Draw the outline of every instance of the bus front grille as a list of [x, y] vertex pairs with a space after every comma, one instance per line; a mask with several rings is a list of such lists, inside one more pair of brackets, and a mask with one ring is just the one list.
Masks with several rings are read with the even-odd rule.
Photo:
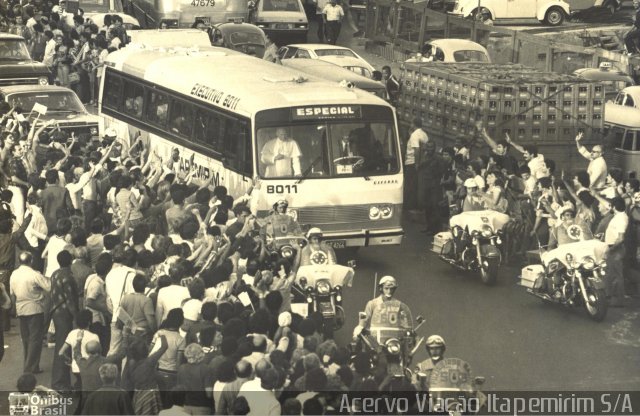
[[342, 223], [360, 222], [369, 220], [369, 206], [357, 205], [359, 206], [332, 206], [318, 207], [300, 208], [298, 211], [298, 221], [302, 224], [311, 224], [316, 225]]

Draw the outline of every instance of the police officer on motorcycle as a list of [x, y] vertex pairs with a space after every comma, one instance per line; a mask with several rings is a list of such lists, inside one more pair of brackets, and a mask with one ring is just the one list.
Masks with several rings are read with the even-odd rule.
[[360, 317], [359, 325], [354, 330], [353, 335], [356, 339], [363, 330], [369, 330], [372, 325], [382, 325], [386, 326], [392, 324], [408, 330], [413, 330], [413, 322], [411, 312], [407, 305], [393, 297], [398, 285], [395, 278], [391, 276], [385, 276], [380, 279], [378, 286], [381, 296], [369, 301], [365, 307], [364, 315]]
[[306, 236], [309, 244], [302, 249], [301, 258], [301, 266], [314, 265], [333, 265], [337, 264], [336, 255], [332, 247], [331, 247], [323, 241], [323, 233], [320, 228], [314, 227], [309, 230]]
[[427, 340], [425, 346], [427, 352], [430, 357], [417, 365], [416, 370], [418, 376], [416, 383], [419, 389], [424, 391], [428, 390], [429, 384], [429, 379], [433, 370], [437, 364], [444, 359], [444, 354], [446, 350], [446, 345], [444, 339], [438, 335], [431, 335]]
[[273, 210], [272, 214], [265, 218], [263, 226], [260, 231], [263, 241], [266, 241], [266, 237], [267, 235], [272, 237], [292, 235], [299, 236], [303, 235], [302, 229], [296, 219], [287, 214], [288, 203], [284, 198], [276, 202], [273, 206]]

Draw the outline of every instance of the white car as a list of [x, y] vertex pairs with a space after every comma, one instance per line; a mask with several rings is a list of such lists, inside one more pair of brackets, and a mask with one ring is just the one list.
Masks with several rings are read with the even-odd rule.
[[571, 10], [570, 6], [567, 2], [560, 0], [457, 0], [454, 9], [451, 14], [466, 18], [475, 18], [479, 20], [504, 20], [524, 22], [536, 21], [543, 22], [552, 26], [556, 26], [562, 24], [566, 17], [571, 14]]
[[409, 59], [404, 62], [443, 62], [447, 63], [468, 62], [477, 62], [490, 63], [491, 59], [486, 48], [475, 42], [463, 39], [439, 39], [423, 44], [423, 54]]
[[309, 23], [301, 0], [255, 0], [250, 8], [250, 15], [249, 22], [261, 28], [268, 37], [275, 42], [286, 39], [290, 40], [294, 38], [296, 42], [306, 42], [309, 27]]
[[360, 75], [372, 78], [375, 68], [351, 49], [344, 47], [334, 45], [322, 44], [294, 44], [281, 47], [278, 51], [278, 56], [280, 60], [297, 58], [310, 59], [319, 59], [342, 67], [350, 70]]

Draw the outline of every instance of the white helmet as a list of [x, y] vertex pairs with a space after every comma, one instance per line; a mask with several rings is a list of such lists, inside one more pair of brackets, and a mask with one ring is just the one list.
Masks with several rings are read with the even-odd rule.
[[446, 346], [444, 339], [441, 336], [437, 335], [432, 335], [427, 338], [426, 345], [427, 348], [444, 347]]
[[383, 286], [390, 283], [392, 284], [394, 288], [397, 288], [397, 283], [396, 279], [392, 276], [387, 275], [387, 276], [382, 277], [379, 282], [379, 286]]
[[323, 232], [320, 228], [316, 227], [312, 227], [307, 233], [307, 239], [311, 239], [313, 237], [317, 237], [321, 239], [323, 236]]

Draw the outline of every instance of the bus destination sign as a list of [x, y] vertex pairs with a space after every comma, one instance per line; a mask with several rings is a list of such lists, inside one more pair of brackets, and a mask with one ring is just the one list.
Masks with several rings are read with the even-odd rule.
[[307, 120], [330, 119], [357, 119], [361, 118], [361, 107], [357, 105], [331, 105], [327, 106], [315, 106], [297, 107], [292, 109], [292, 120]]

